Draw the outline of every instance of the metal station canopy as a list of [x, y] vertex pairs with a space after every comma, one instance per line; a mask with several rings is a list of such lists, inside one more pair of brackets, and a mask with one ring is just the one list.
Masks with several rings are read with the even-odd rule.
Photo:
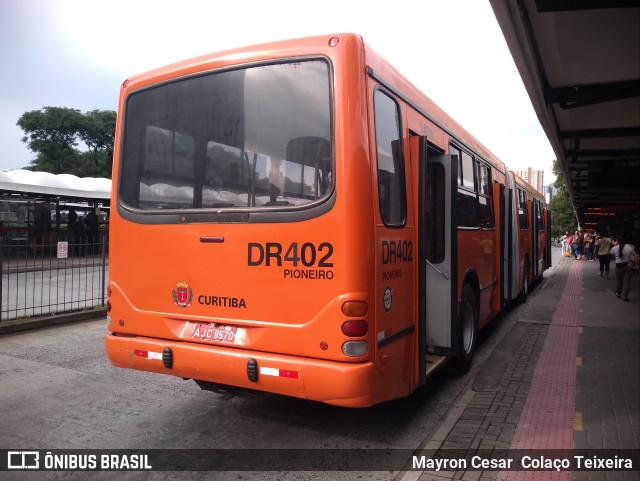
[[53, 174], [45, 172], [37, 172], [25, 170], [13, 170], [5, 172], [0, 171], [0, 194], [5, 198], [24, 196], [40, 198], [63, 200], [67, 199], [108, 202], [111, 194], [111, 180], [104, 178], [82, 178], [68, 174]]
[[640, 227], [640, 0], [489, 0], [536, 112], [561, 165], [570, 190], [579, 222], [584, 226], [598, 224], [631, 231]]

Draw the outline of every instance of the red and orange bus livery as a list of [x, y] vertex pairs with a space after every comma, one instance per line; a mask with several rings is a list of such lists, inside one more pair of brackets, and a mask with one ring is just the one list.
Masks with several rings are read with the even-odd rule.
[[411, 394], [444, 359], [451, 358], [463, 372], [472, 361], [479, 330], [514, 299], [521, 298], [549, 264], [547, 229], [550, 223], [542, 196], [516, 178], [499, 160], [376, 53], [356, 34], [342, 34], [266, 44], [193, 59], [128, 79], [121, 90], [114, 159], [112, 213], [110, 231], [109, 332], [105, 338], [106, 352], [113, 365], [195, 379], [202, 388], [229, 386], [265, 391], [343, 406], [362, 407]]

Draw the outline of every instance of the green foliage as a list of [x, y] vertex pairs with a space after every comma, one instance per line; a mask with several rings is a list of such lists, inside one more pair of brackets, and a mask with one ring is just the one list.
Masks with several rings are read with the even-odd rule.
[[[59, 107], [45, 107], [40, 110], [25, 112], [16, 123], [26, 133], [22, 140], [36, 156], [27, 169], [58, 174], [65, 173], [85, 177], [111, 177], [116, 115], [115, 111], [105, 111], [95, 110], [82, 114], [79, 110]], [[79, 143], [84, 146], [85, 150], [78, 149]]]
[[552, 237], [560, 237], [564, 232], [568, 231], [572, 234], [577, 228], [577, 219], [574, 210], [569, 190], [566, 184], [563, 173], [557, 160], [554, 160], [553, 167], [553, 171], [556, 176], [556, 180], [554, 184], [557, 190], [557, 194], [553, 196], [548, 206], [553, 216], [553, 224], [551, 230]]
[[577, 222], [573, 207], [569, 193], [565, 188], [554, 195], [549, 204], [549, 209], [553, 216], [553, 224], [551, 230], [552, 237], [560, 237], [564, 232], [569, 231], [571, 234], [577, 230]]
[[559, 191], [563, 190], [568, 191], [567, 185], [565, 180], [563, 171], [562, 171], [560, 163], [555, 159], [554, 159], [552, 167], [553, 174], [557, 177], [554, 183], [554, 187]]

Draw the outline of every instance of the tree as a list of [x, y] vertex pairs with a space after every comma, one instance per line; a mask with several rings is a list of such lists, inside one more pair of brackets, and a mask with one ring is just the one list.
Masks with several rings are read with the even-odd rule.
[[113, 152], [116, 118], [116, 111], [107, 111], [93, 110], [85, 114], [84, 130], [80, 132], [80, 137], [93, 155], [93, 163], [97, 166], [106, 166], [108, 169], [108, 174], [104, 177], [110, 177], [112, 168], [113, 158]]
[[551, 230], [552, 237], [560, 237], [566, 231], [573, 233], [577, 228], [577, 221], [572, 202], [569, 190], [567, 187], [564, 175], [557, 160], [554, 160], [553, 167], [553, 172], [556, 177], [554, 185], [558, 192], [554, 195], [549, 204], [549, 209], [553, 216], [553, 224]]
[[[21, 139], [36, 156], [27, 169], [49, 172], [56, 174], [65, 173], [81, 176], [111, 177], [112, 162], [116, 116], [116, 112], [95, 110], [82, 114], [79, 110], [59, 107], [45, 107], [40, 110], [25, 112], [16, 123], [26, 135]], [[87, 150], [80, 150], [77, 146], [81, 143]]]

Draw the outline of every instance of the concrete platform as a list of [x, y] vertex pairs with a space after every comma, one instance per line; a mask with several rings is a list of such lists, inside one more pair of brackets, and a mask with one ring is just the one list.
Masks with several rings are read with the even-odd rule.
[[[615, 273], [608, 280], [598, 276], [599, 263], [562, 257], [558, 264], [546, 272], [544, 278], [529, 298], [516, 323], [475, 377], [469, 389], [461, 395], [456, 407], [442, 423], [434, 438], [437, 442], [427, 442], [424, 455], [435, 458], [469, 457], [476, 453], [487, 459], [514, 458], [516, 467], [525, 456], [555, 460], [569, 459], [573, 463], [570, 470], [485, 470], [469, 467], [456, 471], [408, 471], [399, 474], [395, 479], [429, 481], [456, 479], [469, 480], [574, 480], [578, 481], [639, 480], [640, 446], [640, 276], [633, 276], [629, 303], [614, 296]], [[633, 459], [634, 469], [575, 469], [575, 455], [593, 459]]]

